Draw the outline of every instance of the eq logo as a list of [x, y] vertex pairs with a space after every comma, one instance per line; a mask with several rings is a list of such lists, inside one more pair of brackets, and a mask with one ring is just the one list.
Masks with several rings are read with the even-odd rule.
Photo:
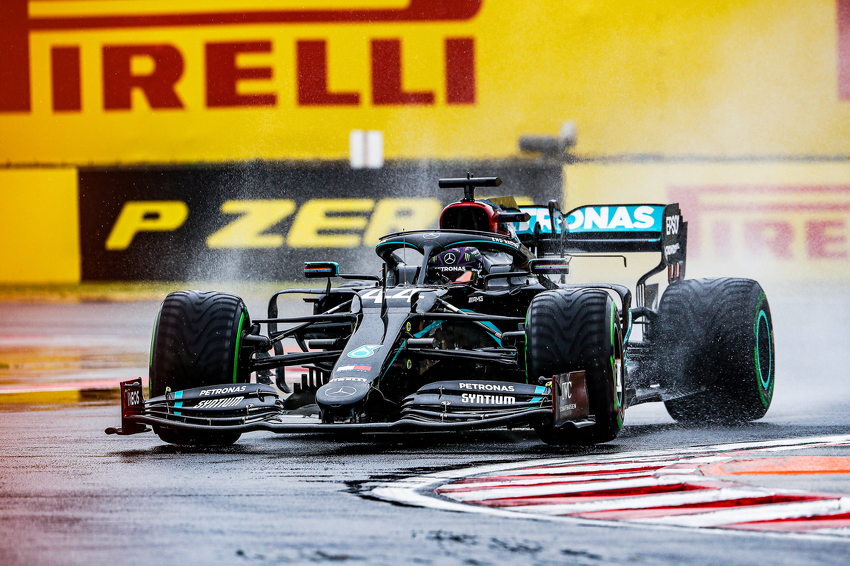
[[348, 353], [347, 356], [351, 358], [366, 358], [370, 357], [374, 355], [375, 351], [381, 347], [381, 345], [364, 345]]
[[[678, 201], [689, 224], [688, 256], [692, 258], [708, 257], [714, 260], [767, 261], [789, 267], [792, 263], [817, 261], [821, 267], [832, 266], [840, 270], [848, 257], [850, 222], [850, 186], [716, 186], [712, 187], [676, 187], [669, 190], [670, 199]], [[810, 269], [785, 270], [789, 275], [805, 276]]]
[[[280, 35], [270, 31], [287, 24], [340, 24], [421, 23], [469, 20], [479, 12], [483, 0], [356, 0], [296, 2], [289, 0], [221, 0], [213, 4], [186, 0], [133, 2], [58, 2], [51, 0], [3, 0], [0, 21], [4, 49], [0, 50], [0, 112], [31, 112], [32, 84], [51, 84], [52, 112], [82, 112], [88, 89], [101, 91], [103, 111], [130, 111], [140, 92], [151, 109], [179, 110], [202, 104], [207, 108], [248, 107], [272, 107], [291, 95], [275, 92], [275, 74], [290, 74], [294, 88], [293, 97], [299, 106], [359, 106], [365, 94], [350, 87], [332, 91], [329, 87], [329, 37], [291, 38], [293, 45], [282, 45]], [[368, 53], [359, 56], [354, 49], [345, 49], [347, 59], [333, 63], [345, 67], [364, 66], [358, 57], [368, 57], [372, 105], [435, 105], [435, 90], [406, 91], [402, 85], [402, 40], [397, 37], [370, 37]], [[442, 37], [443, 80], [433, 87], [444, 87], [446, 104], [474, 104], [476, 95], [474, 37]], [[248, 36], [239, 33], [239, 41], [222, 41], [215, 34], [215, 27], [267, 26]], [[84, 66], [94, 40], [100, 68]], [[167, 30], [169, 41], [151, 40], [150, 30]], [[287, 69], [278, 67], [292, 48], [294, 66]], [[131, 33], [104, 37], [103, 33], [124, 30], [140, 33], [136, 40]], [[199, 42], [182, 38], [182, 32], [202, 35]], [[30, 52], [34, 35], [47, 41]], [[61, 32], [61, 40], [51, 44], [50, 32]], [[100, 85], [92, 86], [92, 74], [99, 74]], [[245, 57], [264, 63], [242, 64]], [[199, 47], [204, 58], [195, 59]], [[303, 33], [315, 37], [315, 29]], [[252, 92], [245, 92], [246, 82]]]

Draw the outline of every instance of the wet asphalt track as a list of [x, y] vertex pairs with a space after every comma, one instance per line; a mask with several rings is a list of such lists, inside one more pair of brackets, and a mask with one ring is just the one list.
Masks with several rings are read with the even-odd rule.
[[[805, 537], [564, 524], [399, 506], [370, 498], [368, 491], [380, 482], [425, 473], [486, 463], [758, 440], [850, 433], [850, 376], [844, 362], [850, 346], [846, 330], [850, 321], [850, 293], [828, 296], [810, 291], [771, 295], [779, 360], [775, 403], [765, 420], [741, 427], [684, 427], [673, 424], [660, 404], [636, 407], [627, 411], [627, 427], [617, 441], [581, 452], [549, 448], [539, 443], [531, 432], [490, 432], [464, 436], [396, 437], [350, 441], [253, 433], [226, 449], [186, 449], [163, 445], [152, 434], [118, 438], [105, 436], [102, 429], [118, 423], [117, 406], [98, 402], [49, 406], [4, 405], [0, 414], [0, 564], [277, 564], [300, 563], [388, 564], [847, 564], [850, 551], [848, 542]], [[124, 303], [0, 305], [0, 362], [14, 360], [0, 371], [0, 382], [112, 374], [125, 378], [143, 368], [155, 303]], [[788, 487], [850, 494], [850, 477], [843, 475], [783, 479]], [[78, 341], [83, 353], [47, 363], [39, 362], [56, 350], [57, 336]], [[10, 336], [44, 336], [44, 348], [2, 346]], [[102, 355], [99, 345], [118, 340], [124, 356], [119, 364]], [[260, 300], [248, 304], [256, 317]]]

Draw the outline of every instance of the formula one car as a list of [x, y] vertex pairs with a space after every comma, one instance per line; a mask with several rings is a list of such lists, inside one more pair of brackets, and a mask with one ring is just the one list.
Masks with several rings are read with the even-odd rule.
[[[379, 275], [345, 275], [334, 262], [307, 262], [304, 276], [328, 279], [321, 289], [283, 289], [270, 298], [267, 318], [251, 320], [242, 299], [226, 293], [183, 291], [167, 295], [154, 326], [150, 364], [150, 400], [144, 401], [141, 378], [122, 383], [122, 426], [105, 432], [130, 435], [152, 429], [164, 442], [182, 444], [231, 444], [248, 431], [307, 433], [453, 431], [503, 427], [532, 427], [543, 441], [553, 444], [588, 444], [609, 441], [619, 435], [627, 406], [661, 400], [674, 420], [742, 422], [762, 418], [770, 404], [774, 387], [774, 347], [770, 306], [759, 283], [745, 279], [684, 280], [688, 228], [676, 204], [584, 206], [563, 214], [554, 200], [543, 206], [517, 206], [513, 197], [475, 200], [474, 188], [500, 186], [498, 177], [442, 179], [439, 186], [464, 190], [464, 197], [442, 210], [439, 229], [387, 234], [375, 247], [383, 266]], [[572, 257], [658, 252], [661, 262], [637, 281], [635, 295], [621, 284], [565, 284]], [[297, 293], [314, 307], [311, 316], [279, 317], [278, 297]], [[302, 383], [290, 389], [284, 378], [285, 367], [305, 367]], [[668, 285], [658, 301], [658, 286], [646, 280], [666, 270]], [[632, 328], [640, 328], [640, 340], [631, 340]], [[348, 281], [334, 288], [334, 278]]]

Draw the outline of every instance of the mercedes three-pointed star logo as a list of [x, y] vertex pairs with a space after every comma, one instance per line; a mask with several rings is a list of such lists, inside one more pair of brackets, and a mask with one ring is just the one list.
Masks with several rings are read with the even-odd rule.
[[328, 397], [349, 397], [354, 395], [358, 392], [354, 387], [348, 386], [341, 386], [333, 388], [326, 391], [325, 394]]

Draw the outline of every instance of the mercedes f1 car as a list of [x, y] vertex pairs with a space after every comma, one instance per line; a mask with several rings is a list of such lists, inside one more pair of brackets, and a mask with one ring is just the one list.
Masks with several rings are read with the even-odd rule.
[[[131, 434], [152, 430], [165, 442], [181, 444], [231, 444], [248, 431], [305, 433], [455, 431], [490, 428], [532, 428], [546, 444], [590, 444], [613, 440], [622, 428], [625, 408], [639, 403], [661, 400], [675, 421], [747, 421], [762, 418], [770, 404], [774, 387], [774, 342], [770, 309], [763, 288], [753, 280], [732, 278], [685, 280], [687, 226], [677, 204], [583, 206], [563, 214], [554, 200], [543, 206], [518, 206], [512, 197], [475, 200], [475, 188], [500, 186], [498, 177], [441, 179], [440, 187], [464, 190], [463, 198], [442, 210], [439, 228], [386, 235], [375, 248], [382, 265], [379, 275], [346, 275], [332, 262], [307, 262], [303, 275], [328, 280], [319, 288], [281, 290], [270, 298], [267, 319], [251, 319], [241, 298], [220, 292], [181, 291], [166, 296], [153, 329], [149, 375], [150, 399], [144, 400], [141, 377], [122, 383], [122, 426], [106, 433]], [[619, 284], [566, 284], [573, 257], [660, 253], [660, 263], [637, 280], [635, 292]], [[280, 317], [277, 299], [293, 293], [312, 304], [312, 316]], [[286, 367], [305, 367], [301, 384], [287, 385], [283, 374]], [[661, 296], [648, 278], [666, 272], [668, 285]]]

